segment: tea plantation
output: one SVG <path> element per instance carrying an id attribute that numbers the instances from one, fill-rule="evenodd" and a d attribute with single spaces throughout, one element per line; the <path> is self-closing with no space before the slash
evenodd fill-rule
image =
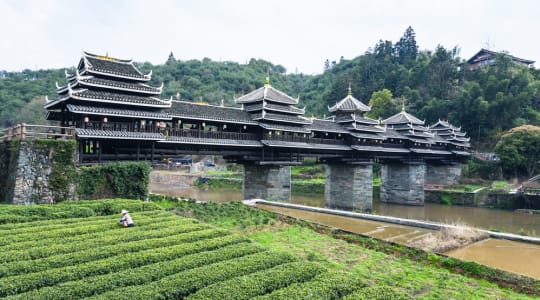
<path id="1" fill-rule="evenodd" d="M 362 281 L 338 271 L 327 271 L 326 267 L 316 262 L 306 260 L 289 253 L 271 250 L 252 242 L 244 235 L 161 210 L 156 204 L 130 200 L 115 199 L 103 201 L 86 201 L 40 206 L 0 205 L 0 297 L 8 299 L 79 299 L 84 298 L 107 299 L 304 299 L 338 299 L 344 297 L 351 299 L 407 299 L 408 295 L 389 287 L 381 286 L 369 287 Z M 118 225 L 119 213 L 123 209 L 129 210 L 135 221 L 135 227 L 125 228 Z"/>

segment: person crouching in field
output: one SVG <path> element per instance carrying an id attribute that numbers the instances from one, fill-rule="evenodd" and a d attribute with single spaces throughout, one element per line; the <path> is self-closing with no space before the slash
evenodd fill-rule
<path id="1" fill-rule="evenodd" d="M 130 227 L 134 226 L 134 223 L 132 218 L 127 210 L 122 210 L 121 212 L 122 218 L 118 221 L 125 227 Z"/>

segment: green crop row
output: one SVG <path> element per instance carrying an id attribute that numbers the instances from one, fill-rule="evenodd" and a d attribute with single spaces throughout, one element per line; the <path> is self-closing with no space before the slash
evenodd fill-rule
<path id="1" fill-rule="evenodd" d="M 247 241 L 249 240 L 245 237 L 236 235 L 231 235 L 212 239 L 202 240 L 193 243 L 176 245 L 175 246 L 156 249 L 151 249 L 134 253 L 127 253 L 118 258 L 116 256 L 77 265 L 73 265 L 61 268 L 45 270 L 44 271 L 0 278 L 0 297 L 26 292 L 37 288 L 54 285 L 62 282 L 82 279 L 86 277 L 105 274 L 127 270 L 145 265 L 177 258 L 181 256 L 215 249 Z"/>
<path id="2" fill-rule="evenodd" d="M 154 203 L 123 199 L 108 199 L 110 200 L 90 201 L 66 202 L 53 205 L 43 205 L 21 206 L 5 204 L 1 205 L 0 214 L 0 224 L 26 222 L 49 219 L 60 219 L 78 217 L 86 217 L 98 215 L 107 215 L 116 214 L 124 209 L 134 212 L 161 209 Z"/>
<path id="3" fill-rule="evenodd" d="M 12 250 L 23 249 L 60 244 L 65 244 L 89 240 L 104 236 L 119 235 L 119 232 L 125 233 L 129 232 L 117 224 L 117 220 L 113 220 L 109 227 L 105 227 L 99 231 L 84 233 L 77 235 L 70 235 L 33 240 L 28 240 L 10 243 L 9 245 L 0 246 L 0 252 Z M 130 231 L 146 231 L 159 229 L 165 226 L 182 226 L 196 223 L 197 220 L 180 218 L 171 215 L 168 217 L 156 219 L 150 218 L 136 219 L 136 226 L 128 229 Z"/>
<path id="4" fill-rule="evenodd" d="M 40 231 L 30 232 L 14 235 L 3 234 L 0 240 L 0 246 L 6 245 L 12 243 L 40 239 L 54 238 L 59 237 L 89 233 L 98 232 L 105 230 L 118 229 L 118 223 L 119 217 L 113 219 L 109 222 L 105 222 L 101 224 L 85 226 L 83 222 L 76 226 L 66 228 L 62 228 L 48 231 Z M 151 223 L 155 222 L 156 218 L 148 217 L 141 220 L 135 219 L 137 225 L 151 224 Z M 167 218 L 173 219 L 175 216 L 164 217 Z"/>
<path id="5" fill-rule="evenodd" d="M 60 228 L 60 227 L 78 223 L 83 222 L 97 222 L 103 220 L 110 220 L 112 215 L 103 215 L 105 216 L 80 217 L 76 217 L 61 219 L 57 219 L 41 220 L 29 222 L 21 223 L 16 223 L 4 224 L 0 225 L 0 232 L 2 232 L 14 230 L 21 230 L 29 228 L 33 228 L 37 227 L 42 228 L 52 229 L 56 227 Z M 157 216 L 171 214 L 161 210 L 151 210 L 153 211 L 135 212 L 134 216 Z M 117 215 L 120 217 L 120 214 Z"/>
<path id="6" fill-rule="evenodd" d="M 1 235 L 16 235 L 25 233 L 49 231 L 68 228 L 69 227 L 78 227 L 80 223 L 86 226 L 104 224 L 109 224 L 116 219 L 117 220 L 121 217 L 119 213 L 117 218 L 110 216 L 102 216 L 95 218 L 76 218 L 66 219 L 65 218 L 66 222 L 61 224 L 44 224 L 39 221 L 24 223 L 25 225 L 27 224 L 30 226 L 24 227 L 19 227 L 8 229 L 4 229 L 0 231 Z M 156 219 L 162 217 L 171 216 L 171 214 L 161 211 L 151 211 L 151 214 L 143 213 L 137 213 L 131 216 L 135 218 L 135 220 L 143 218 L 152 218 Z"/>
<path id="7" fill-rule="evenodd" d="M 302 262 L 294 262 L 281 265 L 266 270 L 220 282 L 206 287 L 200 290 L 185 299 L 249 299 L 259 295 L 263 295 L 287 286 L 292 283 L 303 282 L 310 280 L 318 274 L 323 272 L 324 268 L 314 263 L 301 261 Z"/>
<path id="8" fill-rule="evenodd" d="M 153 299 L 180 299 L 200 289 L 215 283 L 274 267 L 294 260 L 294 257 L 286 253 L 272 252 L 263 252 L 205 266 L 184 271 L 147 284 L 125 287 L 96 296 L 88 299 L 110 299 L 119 297 L 123 299 L 142 299 L 146 300 Z"/>
<path id="9" fill-rule="evenodd" d="M 332 272 L 326 272 L 317 276 L 312 280 L 302 283 L 296 283 L 282 289 L 277 290 L 269 294 L 254 298 L 258 300 L 271 300 L 316 299 L 327 299 L 329 300 L 340 299 L 344 296 L 353 292 L 358 289 L 367 286 L 352 274 Z"/>
<path id="10" fill-rule="evenodd" d="M 80 280 L 65 282 L 54 286 L 38 289 L 6 298 L 9 299 L 54 299 L 58 300 L 65 299 L 78 299 L 107 292 L 123 287 L 148 283 L 176 273 L 214 263 L 265 251 L 263 248 L 252 243 L 241 243 L 228 246 L 211 251 L 203 252 L 185 256 L 169 261 L 165 261 L 147 265 L 137 268 L 133 268 L 128 271 L 124 270 L 119 272 L 89 277 Z"/>
<path id="11" fill-rule="evenodd" d="M 39 259 L 22 261 L 18 261 L 6 264 L 0 265 L 0 277 L 11 276 L 42 271 L 53 268 L 60 268 L 66 266 L 78 264 L 123 254 L 186 243 L 227 235 L 230 232 L 220 229 L 205 229 L 207 230 L 189 232 L 172 236 L 121 243 L 114 245 L 99 247 L 92 247 L 81 251 L 47 257 Z M 194 226 L 193 230 L 200 230 Z"/>
<path id="12" fill-rule="evenodd" d="M 87 249 L 112 245 L 120 245 L 121 243 L 137 241 L 148 239 L 173 236 L 179 234 L 199 230 L 207 229 L 211 227 L 206 224 L 191 224 L 180 226 L 173 226 L 179 223 L 172 221 L 159 224 L 163 226 L 156 229 L 160 230 L 136 230 L 139 229 L 147 229 L 144 227 L 135 227 L 125 231 L 120 235 L 115 234 L 113 235 L 108 232 L 103 233 L 101 236 L 95 236 L 91 239 L 88 239 L 72 243 L 60 243 L 44 246 L 32 247 L 20 250 L 12 250 L 0 252 L 0 263 L 5 263 L 15 261 L 21 262 L 27 260 L 33 260 L 68 253 L 79 251 L 82 249 Z"/>
<path id="13" fill-rule="evenodd" d="M 355 292 L 343 298 L 345 300 L 408 300 L 413 298 L 404 292 L 398 290 L 392 287 L 388 286 L 372 286 L 368 287 L 362 288 Z"/>

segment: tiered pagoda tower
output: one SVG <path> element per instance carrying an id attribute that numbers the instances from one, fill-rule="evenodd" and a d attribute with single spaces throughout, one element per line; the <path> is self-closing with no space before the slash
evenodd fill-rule
<path id="1" fill-rule="evenodd" d="M 68 83 L 64 86 L 57 86 L 58 99 L 52 100 L 47 99 L 45 108 L 49 110 L 47 119 L 60 121 L 62 126 L 75 126 L 78 138 L 85 139 L 84 143 L 80 143 L 81 150 L 80 154 L 92 154 L 101 153 L 107 145 L 97 142 L 104 139 L 125 140 L 145 140 L 156 141 L 165 139 L 163 134 L 156 130 L 147 130 L 159 127 L 159 122 L 169 120 L 169 116 L 162 110 L 171 107 L 171 101 L 158 98 L 163 87 L 152 87 L 146 83 L 151 79 L 151 74 L 143 74 L 136 68 L 131 60 L 123 60 L 83 52 L 83 55 L 74 74 L 65 73 Z"/>
<path id="2" fill-rule="evenodd" d="M 453 145 L 453 152 L 458 155 L 463 155 L 467 156 L 470 154 L 464 150 L 470 149 L 470 138 L 466 136 L 466 132 L 461 132 L 461 128 L 456 127 L 445 121 L 440 120 L 428 128 L 432 131 L 436 136 L 448 141 L 449 144 Z"/>
<path id="3" fill-rule="evenodd" d="M 299 100 L 298 98 L 293 98 L 286 94 L 272 87 L 269 82 L 269 77 L 267 77 L 264 86 L 236 99 L 235 102 L 242 105 L 242 109 L 250 114 L 252 120 L 257 121 L 258 125 L 264 129 L 263 137 L 264 143 L 270 146 L 275 145 L 278 140 L 287 141 L 287 137 L 296 136 L 302 136 L 309 134 L 310 130 L 303 125 L 313 124 L 310 119 L 304 117 L 305 108 L 301 109 L 297 107 Z"/>
<path id="4" fill-rule="evenodd" d="M 384 133 L 384 128 L 379 127 L 379 122 L 363 115 L 372 109 L 353 96 L 350 84 L 349 83 L 348 93 L 346 97 L 333 106 L 328 108 L 330 112 L 335 114 L 334 117 L 335 122 L 341 125 L 344 129 L 348 130 L 350 135 L 360 142 L 367 143 L 377 143 L 383 140 L 383 136 L 377 133 Z"/>

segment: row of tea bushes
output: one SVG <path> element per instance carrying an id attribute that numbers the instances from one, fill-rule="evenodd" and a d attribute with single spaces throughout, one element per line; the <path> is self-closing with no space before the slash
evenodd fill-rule
<path id="1" fill-rule="evenodd" d="M 125 199 L 108 199 L 105 200 L 68 201 L 52 205 L 36 205 L 22 206 L 6 204 L 1 204 L 0 215 L 0 224 L 27 222 L 37 221 L 37 220 L 60 219 L 78 217 L 85 217 L 117 214 L 123 209 L 133 212 L 139 212 L 151 210 L 159 210 L 159 206 L 152 202 L 147 202 Z"/>

